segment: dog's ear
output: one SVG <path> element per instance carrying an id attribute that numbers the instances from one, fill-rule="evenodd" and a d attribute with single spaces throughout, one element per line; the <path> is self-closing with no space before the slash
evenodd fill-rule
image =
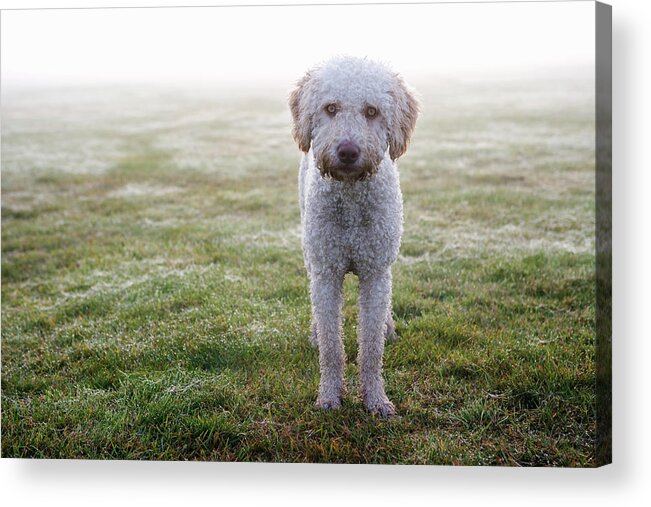
<path id="1" fill-rule="evenodd" d="M 312 129 L 312 115 L 309 103 L 310 84 L 312 77 L 309 71 L 297 84 L 296 88 L 290 93 L 289 100 L 289 104 L 293 120 L 292 134 L 301 151 L 307 153 L 310 149 Z"/>
<path id="2" fill-rule="evenodd" d="M 394 161 L 406 152 L 419 112 L 419 104 L 414 92 L 410 90 L 399 75 L 395 75 L 395 87 L 389 92 L 393 98 L 394 102 L 394 110 L 389 127 L 388 141 L 390 158 Z"/>

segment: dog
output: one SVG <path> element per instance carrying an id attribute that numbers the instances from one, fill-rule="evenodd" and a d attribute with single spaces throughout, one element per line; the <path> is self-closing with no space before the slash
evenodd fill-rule
<path id="1" fill-rule="evenodd" d="M 292 136 L 303 153 L 299 170 L 299 199 L 304 259 L 309 279 L 312 310 L 311 342 L 319 348 L 320 381 L 316 406 L 328 410 L 340 408 L 345 389 L 344 376 L 345 359 L 342 327 L 343 281 L 347 273 L 356 274 L 359 280 L 359 319 L 358 332 L 359 348 L 360 392 L 367 411 L 385 417 L 395 415 L 395 408 L 385 392 L 382 370 L 385 339 L 396 338 L 391 305 L 392 278 L 391 267 L 398 255 L 403 227 L 403 206 L 396 161 L 407 150 L 419 112 L 419 103 L 414 93 L 400 76 L 381 63 L 354 57 L 336 57 L 308 71 L 290 94 L 289 103 L 293 121 Z"/>

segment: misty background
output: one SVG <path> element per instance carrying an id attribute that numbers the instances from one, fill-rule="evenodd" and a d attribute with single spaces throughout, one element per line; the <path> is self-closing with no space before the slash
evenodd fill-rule
<path id="1" fill-rule="evenodd" d="M 60 85 L 134 83 L 164 85 L 231 85 L 257 87 L 263 83 L 286 84 L 298 79 L 307 68 L 333 55 L 344 54 L 369 57 L 388 63 L 407 78 L 481 76 L 494 79 L 511 75 L 546 76 L 550 69 L 562 73 L 591 73 L 594 61 L 594 3 L 580 2 L 468 4 L 226 7 L 3 11 L 2 16 L 2 92 L 9 92 L 27 85 L 43 87 Z"/>

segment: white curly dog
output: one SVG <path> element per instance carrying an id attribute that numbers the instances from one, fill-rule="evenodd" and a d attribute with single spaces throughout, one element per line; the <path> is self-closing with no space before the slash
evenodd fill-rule
<path id="1" fill-rule="evenodd" d="M 342 330 L 343 279 L 351 271 L 359 277 L 359 346 L 360 392 L 366 407 L 372 413 L 387 417 L 396 413 L 394 406 L 385 394 L 382 367 L 385 338 L 396 337 L 391 308 L 391 266 L 397 257 L 402 233 L 403 211 L 396 160 L 406 151 L 418 114 L 418 102 L 401 77 L 380 63 L 352 57 L 338 57 L 308 71 L 290 95 L 289 103 L 293 119 L 293 136 L 303 153 L 299 171 L 299 194 L 305 264 L 309 275 L 312 310 L 312 344 L 318 345 L 321 376 L 316 406 L 325 409 L 338 409 L 345 390 L 344 377 L 345 359 Z"/>

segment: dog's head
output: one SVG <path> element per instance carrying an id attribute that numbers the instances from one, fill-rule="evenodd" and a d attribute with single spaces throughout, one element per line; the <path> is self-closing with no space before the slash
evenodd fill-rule
<path id="1" fill-rule="evenodd" d="M 316 163 L 322 175 L 342 181 L 355 181 L 373 175 L 388 150 L 391 159 L 395 160 L 406 151 L 418 114 L 418 102 L 401 77 L 381 64 L 364 59 L 343 57 L 334 59 L 307 72 L 291 93 L 289 103 L 293 119 L 293 135 L 300 149 L 306 153 L 312 148 Z"/>

